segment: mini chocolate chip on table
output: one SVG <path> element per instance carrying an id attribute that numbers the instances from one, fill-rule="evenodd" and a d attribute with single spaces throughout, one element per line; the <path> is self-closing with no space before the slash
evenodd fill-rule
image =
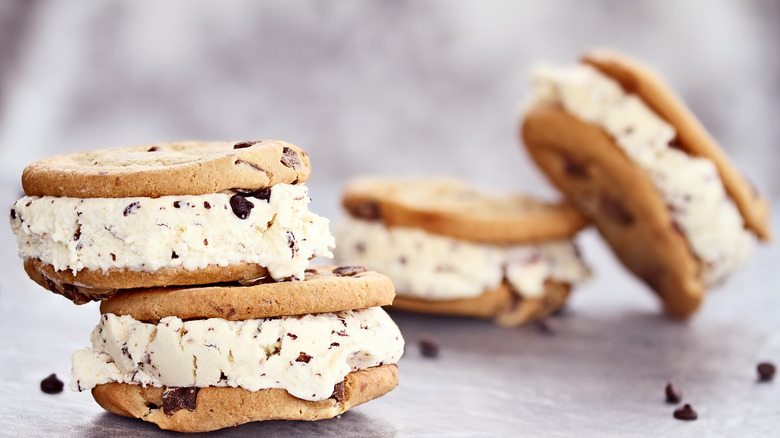
<path id="1" fill-rule="evenodd" d="M 772 381 L 776 372 L 776 368 L 774 364 L 769 362 L 762 362 L 757 365 L 757 369 L 759 376 L 759 381 L 765 382 Z"/>
<path id="2" fill-rule="evenodd" d="M 49 394 L 56 394 L 62 392 L 64 385 L 62 381 L 57 378 L 56 374 L 52 374 L 47 377 L 41 381 L 40 386 L 42 392 Z"/>
<path id="3" fill-rule="evenodd" d="M 675 410 L 673 414 L 674 418 L 680 420 L 690 421 L 698 419 L 698 415 L 696 412 L 691 406 L 690 404 L 685 404 L 684 406 Z"/>
<path id="4" fill-rule="evenodd" d="M 430 358 L 434 358 L 438 357 L 439 351 L 439 344 L 431 339 L 423 338 L 419 342 L 420 351 L 423 357 Z"/>
<path id="5" fill-rule="evenodd" d="M 670 381 L 665 387 L 666 403 L 672 404 L 676 404 L 680 402 L 682 398 L 681 394 L 674 386 Z"/>

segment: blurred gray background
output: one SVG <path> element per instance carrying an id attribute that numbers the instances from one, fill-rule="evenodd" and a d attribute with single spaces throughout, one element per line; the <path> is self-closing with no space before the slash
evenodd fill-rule
<path id="1" fill-rule="evenodd" d="M 367 173 L 404 174 L 453 173 L 486 186 L 524 189 L 537 194 L 553 194 L 519 145 L 516 135 L 520 102 L 529 96 L 528 69 L 536 62 L 572 63 L 587 47 L 604 46 L 622 50 L 658 70 L 694 110 L 737 163 L 764 192 L 780 195 L 780 176 L 772 169 L 778 157 L 774 144 L 779 135 L 780 69 L 780 2 L 772 1 L 496 1 L 263 1 L 10 1 L 0 2 L 0 168 L 5 183 L 16 184 L 25 164 L 47 156 L 79 150 L 163 141 L 274 138 L 294 143 L 312 153 L 313 172 L 310 185 L 317 212 L 338 216 L 338 190 L 350 176 Z"/>

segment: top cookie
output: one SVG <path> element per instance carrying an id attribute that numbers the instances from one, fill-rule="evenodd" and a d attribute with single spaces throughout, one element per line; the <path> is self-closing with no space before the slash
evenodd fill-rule
<path id="1" fill-rule="evenodd" d="M 603 49 L 589 52 L 583 56 L 582 62 L 590 65 L 619 83 L 626 92 L 636 94 L 662 118 L 675 128 L 677 135 L 676 142 L 678 147 L 691 155 L 706 158 L 713 162 L 717 168 L 725 189 L 737 206 L 745 221 L 745 225 L 763 239 L 767 240 L 770 236 L 768 220 L 769 208 L 767 203 L 733 165 L 711 136 L 687 107 L 655 73 L 631 59 L 618 53 Z"/>
<path id="2" fill-rule="evenodd" d="M 381 220 L 386 226 L 418 228 L 433 233 L 470 241 L 498 244 L 522 244 L 571 237 L 585 226 L 585 219 L 570 205 L 562 203 L 555 204 L 543 202 L 517 194 L 503 194 L 478 190 L 456 179 L 442 177 L 404 180 L 396 179 L 364 178 L 351 181 L 345 189 L 343 205 L 353 217 L 370 220 Z"/>
<path id="3" fill-rule="evenodd" d="M 222 191 L 236 188 L 257 190 L 281 183 L 295 184 L 307 181 L 311 170 L 308 154 L 294 145 L 276 140 L 260 140 L 239 142 L 190 142 L 160 143 L 121 148 L 99 150 L 58 156 L 32 163 L 23 172 L 22 183 L 25 193 L 30 196 L 47 196 L 89 198 L 155 197 L 170 195 L 197 195 Z"/>

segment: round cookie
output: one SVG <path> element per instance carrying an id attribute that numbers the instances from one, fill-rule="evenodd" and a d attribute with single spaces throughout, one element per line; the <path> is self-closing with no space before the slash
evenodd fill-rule
<path id="1" fill-rule="evenodd" d="M 112 313 L 118 315 L 129 315 L 139 321 L 156 322 L 168 316 L 176 316 L 182 319 L 205 318 L 221 318 L 229 320 L 239 320 L 280 316 L 332 312 L 348 309 L 391 305 L 395 294 L 392 283 L 386 276 L 355 266 L 314 266 L 307 269 L 305 279 L 301 281 L 273 282 L 242 286 L 234 285 L 216 285 L 199 287 L 179 288 L 173 287 L 123 292 L 101 303 L 101 313 Z"/>
<path id="2" fill-rule="evenodd" d="M 308 154 L 295 146 L 281 141 L 269 140 L 235 142 L 192 142 L 160 143 L 121 148 L 105 149 L 58 156 L 36 162 L 25 168 L 22 177 L 23 189 L 28 196 L 48 196 L 88 198 L 155 197 L 170 195 L 194 195 L 219 192 L 236 188 L 257 190 L 281 183 L 293 184 L 306 182 L 311 170 Z"/>
<path id="3" fill-rule="evenodd" d="M 307 401 L 292 396 L 284 390 L 272 388 L 253 392 L 240 388 L 226 388 L 206 387 L 187 397 L 173 397 L 182 388 L 144 387 L 137 385 L 114 383 L 103 384 L 93 388 L 92 395 L 101 407 L 112 413 L 133 418 L 139 418 L 157 425 L 163 429 L 181 432 L 206 432 L 255 421 L 274 420 L 294 420 L 311 421 L 332 418 L 354 407 L 384 395 L 398 385 L 397 365 L 382 365 L 348 374 L 342 384 L 338 385 L 331 398 L 320 401 Z M 178 409 L 170 415 L 165 414 L 166 409 Z"/>
<path id="4" fill-rule="evenodd" d="M 481 191 L 455 179 L 441 177 L 400 180 L 373 178 L 360 178 L 352 181 L 346 186 L 343 197 L 343 205 L 352 217 L 368 220 L 379 220 L 389 227 L 411 227 L 455 238 L 478 242 L 505 244 L 532 242 L 571 237 L 585 226 L 585 220 L 573 207 L 563 203 L 555 204 L 543 202 L 517 194 L 504 194 Z"/>
<path id="5" fill-rule="evenodd" d="M 625 266 L 645 282 L 660 298 L 667 313 L 673 317 L 686 318 L 698 310 L 707 288 L 715 282 L 706 278 L 705 270 L 712 269 L 713 264 L 703 262 L 696 254 L 690 239 L 675 217 L 681 210 L 673 210 L 661 194 L 657 181 L 635 161 L 641 149 L 632 149 L 630 154 L 618 144 L 618 135 L 631 141 L 630 147 L 637 148 L 638 143 L 630 135 L 647 135 L 648 129 L 641 126 L 627 128 L 616 135 L 619 120 L 605 116 L 606 129 L 592 120 L 604 111 L 606 99 L 593 96 L 593 101 L 585 101 L 585 92 L 567 91 L 589 118 L 588 122 L 574 115 L 560 102 L 543 97 L 535 102 L 525 114 L 521 127 L 521 137 L 530 155 L 557 188 L 594 223 Z M 673 162 L 679 166 L 696 164 L 701 170 L 703 158 L 709 160 L 720 177 L 725 191 L 732 199 L 744 221 L 744 227 L 763 239 L 769 236 L 766 203 L 734 169 L 723 152 L 686 107 L 653 72 L 621 55 L 604 51 L 586 54 L 582 61 L 616 83 L 627 96 L 624 105 L 633 104 L 630 100 L 636 98 L 648 107 L 654 116 L 643 115 L 645 121 L 669 124 L 675 136 L 668 144 L 669 154 L 685 155 L 699 161 L 689 164 L 680 157 Z M 697 184 L 685 184 L 684 190 L 705 193 Z M 740 236 L 740 242 L 748 242 L 749 238 Z M 564 90 L 572 85 L 559 85 Z M 740 228 L 733 233 L 743 233 Z"/>
<path id="6" fill-rule="evenodd" d="M 407 297 L 402 294 L 396 297 L 393 303 L 393 309 L 405 310 L 420 313 L 439 314 L 485 318 L 491 318 L 500 326 L 511 327 L 523 324 L 527 322 L 545 317 L 562 307 L 568 297 L 571 288 L 569 284 L 553 281 L 547 281 L 542 296 L 537 298 L 520 297 L 505 280 L 500 286 L 477 297 L 462 299 L 433 301 Z"/>

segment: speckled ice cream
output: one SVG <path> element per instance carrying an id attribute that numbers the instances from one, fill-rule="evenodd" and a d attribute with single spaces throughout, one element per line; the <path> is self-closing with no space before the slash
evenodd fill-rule
<path id="1" fill-rule="evenodd" d="M 659 117 L 636 95 L 626 93 L 618 83 L 587 65 L 559 68 L 544 65 L 534 70 L 534 81 L 537 100 L 558 103 L 569 113 L 601 128 L 613 137 L 618 146 L 647 174 L 669 207 L 673 220 L 688 240 L 692 251 L 701 262 L 705 284 L 714 286 L 744 263 L 751 253 L 755 243 L 755 236 L 745 229 L 743 219 L 733 201 L 726 192 L 715 165 L 705 158 L 691 156 L 669 145 L 677 137 L 674 128 Z"/>
<path id="2" fill-rule="evenodd" d="M 336 256 L 339 263 L 362 265 L 388 276 L 393 282 L 398 295 L 433 300 L 446 300 L 476 297 L 491 289 L 498 287 L 505 278 L 521 296 L 529 298 L 538 297 L 543 294 L 545 281 L 549 279 L 569 283 L 576 283 L 584 280 L 590 273 L 580 258 L 574 245 L 567 241 L 558 241 L 541 244 L 514 246 L 500 246 L 475 243 L 434 234 L 413 228 L 401 227 L 388 228 L 381 223 L 347 217 L 334 228 L 338 244 Z"/>
<path id="3" fill-rule="evenodd" d="M 254 391 L 267 388 L 280 388 L 301 399 L 315 401 L 330 398 L 336 384 L 343 381 L 347 373 L 384 364 L 395 364 L 403 353 L 404 341 L 397 326 L 380 307 L 312 315 L 234 321 L 214 318 L 201 320 L 184 321 L 175 317 L 164 318 L 157 324 L 140 322 L 129 316 L 104 315 L 92 334 L 92 347 L 77 351 L 72 358 L 71 388 L 76 391 L 88 390 L 99 384 L 114 382 L 158 386 L 185 387 L 232 386 Z"/>
<path id="4" fill-rule="evenodd" d="M 249 196 L 237 200 L 252 203 L 250 210 L 245 203 L 235 212 L 231 202 L 232 193 L 220 193 L 192 196 L 167 196 L 156 198 L 107 198 L 25 197 L 15 203 L 11 215 L 11 225 L 16 236 L 22 258 L 38 258 L 59 270 L 101 269 L 119 268 L 149 272 L 168 267 L 181 267 L 192 270 L 212 265 L 226 266 L 241 263 L 255 263 L 267 268 L 273 278 L 302 278 L 310 258 L 316 256 L 332 257 L 329 250 L 334 244 L 328 220 L 309 211 L 306 185 L 276 184 L 265 199 Z M 243 211 L 248 211 L 244 218 L 239 217 Z"/>

